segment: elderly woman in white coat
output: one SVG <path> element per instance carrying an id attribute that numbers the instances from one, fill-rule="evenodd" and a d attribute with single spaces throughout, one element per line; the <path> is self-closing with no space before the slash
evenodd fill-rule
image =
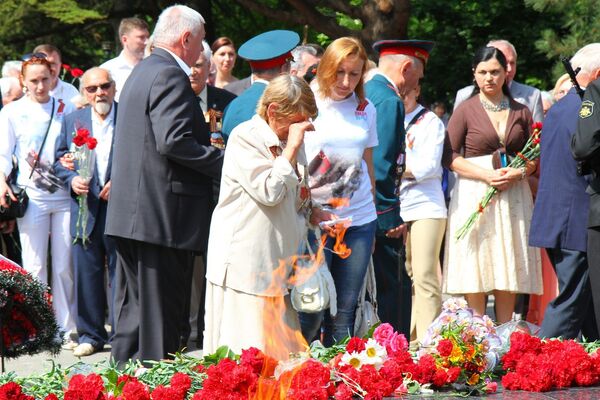
<path id="1" fill-rule="evenodd" d="M 287 75 L 272 80 L 260 100 L 254 117 L 234 129 L 229 139 L 224 161 L 219 201 L 212 218 L 207 257 L 207 285 L 205 309 L 205 328 L 203 349 L 206 355 L 214 352 L 219 346 L 226 345 L 236 352 L 254 346 L 273 356 L 283 356 L 289 352 L 304 350 L 295 333 L 300 331 L 297 313 L 291 307 L 287 287 L 291 268 L 288 259 L 295 254 L 306 230 L 305 216 L 312 216 L 311 222 L 317 223 L 329 215 L 311 206 L 304 172 L 306 163 L 303 147 L 304 134 L 314 134 L 310 119 L 316 116 L 317 109 L 312 91 L 302 79 Z M 270 341 L 272 335 L 280 338 L 281 342 L 275 345 Z"/>

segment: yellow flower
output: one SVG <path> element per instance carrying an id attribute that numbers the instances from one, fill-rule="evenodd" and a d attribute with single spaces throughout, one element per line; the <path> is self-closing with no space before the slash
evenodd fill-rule
<path id="1" fill-rule="evenodd" d="M 462 351 L 459 346 L 454 345 L 453 348 L 453 349 L 449 357 L 449 360 L 454 363 L 463 361 L 463 355 Z"/>

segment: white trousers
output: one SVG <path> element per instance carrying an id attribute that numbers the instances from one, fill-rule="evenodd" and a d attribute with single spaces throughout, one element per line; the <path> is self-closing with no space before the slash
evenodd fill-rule
<path id="1" fill-rule="evenodd" d="M 74 285 L 74 273 L 71 258 L 70 211 L 70 200 L 58 200 L 42 201 L 30 198 L 28 207 L 24 217 L 18 220 L 22 250 L 23 267 L 30 273 L 45 284 L 49 284 L 48 268 L 47 264 L 49 236 L 51 245 L 52 273 L 50 283 L 54 309 L 59 327 L 68 334 L 76 330 L 75 322 L 76 308 Z"/>

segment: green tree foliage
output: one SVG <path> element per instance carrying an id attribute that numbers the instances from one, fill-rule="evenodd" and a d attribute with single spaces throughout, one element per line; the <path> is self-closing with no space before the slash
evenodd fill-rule
<path id="1" fill-rule="evenodd" d="M 535 44 L 541 39 L 543 29 L 555 29 L 560 26 L 558 14 L 534 9 L 526 6 L 523 0 L 492 0 L 484 2 L 465 0 L 423 0 L 412 2 L 411 17 L 408 30 L 410 38 L 434 40 L 436 44 L 428 63 L 423 84 L 422 95 L 426 103 L 439 100 L 452 104 L 457 90 L 472 83 L 472 57 L 477 48 L 484 45 L 491 39 L 507 39 L 515 45 L 518 53 L 518 64 L 516 80 L 544 89 L 551 88 L 554 84 L 552 70 L 555 60 L 549 57 Z"/>
<path id="2" fill-rule="evenodd" d="M 548 0 L 525 0 L 526 4 L 533 9 L 546 15 L 548 14 L 557 15 L 559 23 L 554 26 L 547 26 L 542 29 L 540 38 L 535 42 L 536 48 L 545 54 L 550 60 L 557 60 L 562 56 L 569 57 L 586 44 L 600 41 L 600 2 L 596 0 L 572 0 L 568 1 Z M 555 79 L 564 73 L 562 66 L 556 61 L 553 75 Z"/>

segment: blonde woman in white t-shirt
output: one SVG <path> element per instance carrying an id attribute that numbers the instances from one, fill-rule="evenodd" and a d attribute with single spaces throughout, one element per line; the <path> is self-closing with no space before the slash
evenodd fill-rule
<path id="1" fill-rule="evenodd" d="M 374 106 L 364 97 L 363 76 L 366 68 L 367 54 L 357 38 L 343 37 L 330 44 L 325 52 L 317 70 L 317 76 L 313 86 L 319 114 L 314 122 L 315 132 L 305 136 L 305 145 L 309 168 L 309 182 L 313 201 L 342 218 L 351 218 L 351 224 L 345 235 L 345 242 L 352 251 L 348 258 L 333 252 L 334 239 L 329 237 L 326 244 L 325 257 L 335 282 L 337 294 L 337 313 L 334 317 L 327 311 L 315 314 L 300 314 L 304 337 L 309 341 L 317 337 L 322 321 L 325 335 L 324 344 L 329 345 L 353 334 L 357 301 L 364 279 L 373 248 L 376 226 L 376 214 L 374 202 L 374 177 L 372 157 L 372 148 L 377 146 L 376 113 Z"/>
<path id="2" fill-rule="evenodd" d="M 35 277 L 46 283 L 51 282 L 54 308 L 59 325 L 67 334 L 75 330 L 74 280 L 70 252 L 71 240 L 69 231 L 70 217 L 70 197 L 61 180 L 54 175 L 52 166 L 55 162 L 56 141 L 60 133 L 63 116 L 75 108 L 71 103 L 58 100 L 49 94 L 52 79 L 51 65 L 42 53 L 35 53 L 26 59 L 22 66 L 21 81 L 26 90 L 26 96 L 9 104 L 0 111 L 0 205 L 6 206 L 6 194 L 15 199 L 6 181 L 6 177 L 11 173 L 13 154 L 18 162 L 17 186 L 25 187 L 29 198 L 29 204 L 24 216 L 17 220 L 22 248 L 23 267 Z M 47 261 L 49 231 L 52 257 L 52 276 L 49 280 Z M 74 347 L 74 343 L 69 341 L 68 346 Z"/>

